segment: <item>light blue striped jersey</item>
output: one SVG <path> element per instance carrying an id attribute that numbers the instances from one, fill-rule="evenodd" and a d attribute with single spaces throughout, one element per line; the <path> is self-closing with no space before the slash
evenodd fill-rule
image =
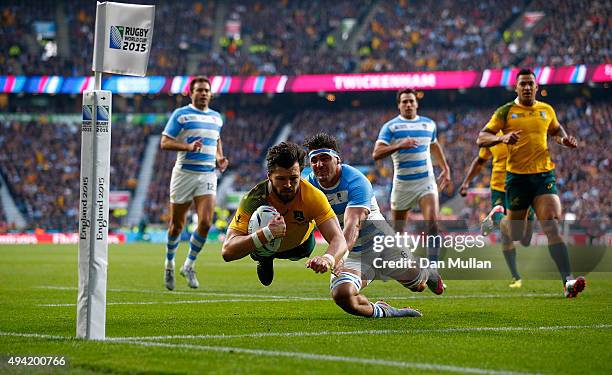
<path id="1" fill-rule="evenodd" d="M 326 196 L 342 227 L 344 227 L 344 214 L 347 207 L 362 207 L 369 210 L 369 214 L 361 229 L 356 243 L 352 251 L 357 252 L 362 250 L 367 247 L 372 248 L 374 235 L 381 234 L 376 225 L 385 220 L 380 211 L 370 181 L 358 169 L 346 164 L 341 164 L 341 175 L 339 180 L 335 186 L 328 188 L 322 187 L 316 178 L 313 171 L 308 176 L 308 181 L 314 186 L 322 191 Z"/>
<path id="2" fill-rule="evenodd" d="M 214 171 L 216 163 L 216 156 L 217 144 L 219 139 L 223 121 L 219 113 L 211 109 L 204 111 L 199 110 L 190 104 L 179 108 L 174 111 L 168 121 L 162 134 L 182 142 L 190 143 L 200 139 L 203 145 L 199 152 L 194 152 L 178 151 L 177 154 L 176 166 L 184 170 L 196 172 L 209 172 Z"/>
<path id="3" fill-rule="evenodd" d="M 391 155 L 394 166 L 394 181 L 417 181 L 429 177 L 433 178 L 433 167 L 430 155 L 430 144 L 437 142 L 437 132 L 435 122 L 429 118 L 422 116 L 417 116 L 415 119 L 409 120 L 400 115 L 384 124 L 380 131 L 377 141 L 389 145 L 397 143 L 408 137 L 416 139 L 418 143 L 417 147 L 409 149 L 402 149 L 395 152 Z"/>

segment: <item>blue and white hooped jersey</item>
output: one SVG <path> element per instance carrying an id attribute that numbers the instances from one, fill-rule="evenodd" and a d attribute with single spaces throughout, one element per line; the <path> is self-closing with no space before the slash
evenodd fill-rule
<path id="1" fill-rule="evenodd" d="M 430 145 L 437 142 L 437 135 L 436 124 L 432 119 L 422 116 L 417 116 L 415 119 L 409 120 L 399 115 L 398 116 L 384 124 L 380 131 L 377 141 L 389 145 L 397 143 L 408 137 L 416 139 L 418 143 L 417 147 L 409 149 L 402 149 L 397 151 L 391 155 L 394 166 L 394 181 L 413 181 L 418 182 L 425 178 L 434 178 L 433 167 L 430 155 Z"/>
<path id="2" fill-rule="evenodd" d="M 370 181 L 360 171 L 353 167 L 346 164 L 341 164 L 341 176 L 337 184 L 330 188 L 325 188 L 320 185 L 313 172 L 308 175 L 308 181 L 325 194 L 342 227 L 344 227 L 344 214 L 347 207 L 362 207 L 369 210 L 369 214 L 361 229 L 356 243 L 352 250 L 354 252 L 358 252 L 369 247 L 371 250 L 373 243 L 373 237 L 382 233 L 377 227 L 378 223 L 384 222 L 384 218 L 380 212 Z"/>
<path id="3" fill-rule="evenodd" d="M 202 149 L 198 152 L 177 151 L 177 155 L 176 166 L 184 170 L 196 172 L 210 172 L 214 171 L 216 164 L 216 156 L 217 144 L 219 139 L 223 121 L 220 114 L 213 110 L 201 111 L 190 104 L 186 106 L 176 109 L 172 114 L 166 125 L 162 134 L 182 142 L 190 143 L 200 139 L 202 143 Z"/>

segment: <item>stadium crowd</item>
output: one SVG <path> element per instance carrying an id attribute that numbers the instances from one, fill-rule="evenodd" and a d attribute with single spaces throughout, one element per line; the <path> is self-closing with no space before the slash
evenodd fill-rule
<path id="1" fill-rule="evenodd" d="M 61 231 L 72 231 L 76 229 L 78 210 L 78 194 L 80 174 L 80 146 L 81 140 L 79 126 L 62 123 L 45 123 L 43 116 L 40 122 L 20 123 L 16 121 L 1 123 L 0 148 L 0 167 L 8 184 L 14 199 L 19 209 L 24 215 L 31 228 L 42 228 Z M 111 153 L 111 190 L 134 190 L 137 184 L 137 176 L 147 134 L 150 129 L 146 127 L 130 126 L 118 123 L 113 127 Z"/>
<path id="2" fill-rule="evenodd" d="M 78 207 L 78 192 L 80 149 L 80 135 L 78 126 L 61 123 L 46 123 L 42 116 L 38 123 L 2 122 L 0 136 L 0 169 L 19 208 L 24 214 L 31 228 L 39 227 L 60 230 L 75 230 Z M 580 148 L 576 150 L 562 149 L 552 142 L 551 149 L 556 164 L 558 187 L 565 211 L 575 213 L 579 219 L 610 218 L 612 194 L 608 182 L 611 176 L 609 164 L 611 157 L 607 141 L 612 125 L 612 110 L 603 102 L 593 102 L 580 97 L 571 102 L 562 103 L 556 106 L 559 120 L 569 132 L 580 139 Z M 376 164 L 370 156 L 381 125 L 396 114 L 394 109 L 364 109 L 354 108 L 338 110 L 305 110 L 294 116 L 289 140 L 302 144 L 305 137 L 324 129 L 339 139 L 343 161 L 363 168 L 376 188 L 387 192 L 380 206 L 385 207 L 393 171 L 389 160 Z M 233 188 L 238 191 L 247 190 L 266 177 L 262 161 L 269 142 L 280 127 L 280 114 L 261 110 L 229 111 L 222 132 L 224 151 L 231 163 L 228 173 L 235 173 Z M 475 141 L 478 131 L 490 118 L 494 108 L 476 108 L 457 107 L 432 110 L 423 109 L 420 113 L 435 120 L 438 126 L 438 139 L 444 147 L 452 170 L 453 189 L 451 194 L 441 196 L 443 202 L 455 196 L 469 163 L 477 152 Z M 113 126 L 111 169 L 111 189 L 135 191 L 140 164 L 147 136 L 161 133 L 161 124 L 153 126 L 137 126 L 119 123 Z M 167 189 L 176 153 L 159 151 L 156 157 L 152 178 L 145 206 L 145 212 L 150 222 L 159 223 L 167 220 Z M 488 211 L 488 198 L 476 196 L 466 201 L 467 205 L 461 214 L 464 219 L 476 220 Z M 488 188 L 488 172 L 484 172 L 471 186 Z"/>
<path id="3" fill-rule="evenodd" d="M 413 2 L 403 0 L 396 2 L 379 2 L 376 12 L 365 33 L 361 36 L 359 49 L 360 63 L 359 70 L 363 72 L 379 71 L 479 70 L 510 65 L 510 55 L 501 37 L 504 29 L 524 8 L 526 1 L 471 0 L 459 2 L 448 0 L 433 2 L 425 6 L 418 6 Z"/>
<path id="4" fill-rule="evenodd" d="M 577 64 L 593 64 L 610 63 L 612 59 L 612 34 L 609 29 L 612 24 L 612 8 L 609 1 L 603 0 L 579 0 L 575 1 L 553 0 L 534 0 L 529 8 L 542 11 L 546 14 L 541 22 L 536 25 L 533 34 L 533 47 L 529 54 L 520 61 L 519 66 L 533 66 L 544 65 L 565 66 Z"/>
<path id="5" fill-rule="evenodd" d="M 263 2 L 257 0 L 175 2 L 135 0 L 131 2 L 156 4 L 156 22 L 148 75 L 180 75 L 202 73 L 209 75 L 246 75 L 339 73 L 354 72 L 447 70 L 496 68 L 512 66 L 594 64 L 610 62 L 612 35 L 609 31 L 611 10 L 606 0 L 550 1 L 470 0 L 466 2 L 440 1 L 421 6 L 414 1 L 404 0 L 393 2 L 367 0 L 357 3 L 346 0 L 331 3 L 320 0 L 282 0 Z M 95 2 L 72 0 L 57 2 L 35 0 L 30 2 L 8 1 L 0 3 L 0 28 L 3 36 L 0 40 L 0 74 L 53 75 L 90 75 L 94 33 Z M 36 21 L 55 21 L 57 38 L 57 56 L 43 58 L 45 43 L 37 39 L 32 25 Z M 526 25 L 519 27 L 520 40 L 505 35 L 526 11 L 542 11 L 545 17 L 532 28 Z M 350 39 L 341 38 L 342 30 L 347 28 L 346 20 L 355 20 Z M 226 12 L 217 12 L 220 7 Z M 357 40 L 353 47 L 352 38 Z"/>

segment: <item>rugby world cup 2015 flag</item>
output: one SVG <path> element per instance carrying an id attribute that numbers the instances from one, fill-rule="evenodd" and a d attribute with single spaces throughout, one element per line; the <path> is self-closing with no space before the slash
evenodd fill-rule
<path id="1" fill-rule="evenodd" d="M 98 3 L 97 5 L 93 59 L 93 71 L 136 76 L 145 76 L 152 42 L 155 11 L 155 6 L 108 2 Z"/>

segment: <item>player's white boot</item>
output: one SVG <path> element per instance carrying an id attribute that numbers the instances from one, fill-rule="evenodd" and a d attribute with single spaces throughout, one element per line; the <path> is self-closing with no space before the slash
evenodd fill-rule
<path id="1" fill-rule="evenodd" d="M 196 273 L 193 267 L 187 267 L 183 265 L 180 270 L 180 274 L 187 280 L 187 283 L 190 288 L 194 288 L 194 289 L 199 287 L 199 283 L 196 277 Z"/>

